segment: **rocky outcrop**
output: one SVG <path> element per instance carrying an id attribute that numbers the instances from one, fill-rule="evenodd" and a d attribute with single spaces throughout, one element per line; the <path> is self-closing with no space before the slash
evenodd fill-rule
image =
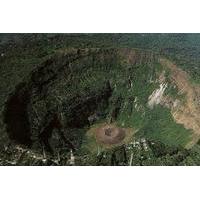
<path id="1" fill-rule="evenodd" d="M 153 92 L 149 97 L 148 101 L 148 105 L 152 110 L 154 106 L 160 104 L 163 98 L 163 93 L 164 95 L 165 90 L 167 87 L 167 83 L 162 83 L 158 86 L 160 87 L 154 91 Z"/>

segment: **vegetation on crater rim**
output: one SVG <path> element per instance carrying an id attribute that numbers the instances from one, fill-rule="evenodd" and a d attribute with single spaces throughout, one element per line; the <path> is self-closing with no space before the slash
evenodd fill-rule
<path id="1" fill-rule="evenodd" d="M 23 52 L 17 52 L 15 47 L 8 47 L 8 50 L 4 49 L 6 55 L 1 58 L 1 80 L 4 84 L 1 88 L 1 100 L 2 110 L 4 110 L 4 105 L 9 93 L 13 94 L 16 85 L 22 81 L 29 86 L 25 86 L 30 93 L 31 101 L 28 105 L 28 113 L 31 120 L 31 131 L 37 139 L 37 133 L 41 126 L 45 126 L 45 117 L 50 117 L 55 110 L 62 114 L 66 136 L 75 146 L 79 150 L 75 151 L 76 165 L 164 165 L 198 164 L 198 144 L 191 150 L 186 150 L 182 149 L 190 139 L 191 131 L 185 129 L 183 125 L 176 124 L 168 108 L 163 105 L 157 105 L 154 109 L 150 110 L 147 103 L 149 97 L 155 89 L 159 87 L 159 75 L 163 72 L 163 68 L 158 61 L 159 48 L 154 54 L 150 51 L 136 50 L 114 48 L 86 49 L 80 52 L 81 47 L 95 47 L 116 46 L 111 39 L 113 37 L 115 41 L 119 41 L 117 45 L 122 47 L 134 45 L 136 47 L 155 50 L 155 46 L 159 45 L 152 46 L 153 36 L 149 35 L 147 40 L 151 40 L 145 44 L 138 37 L 145 38 L 148 36 L 134 36 L 132 42 L 129 35 L 107 35 L 102 42 L 103 36 L 91 35 L 93 36 L 82 35 L 66 36 L 58 35 L 50 38 L 47 37 L 36 39 L 29 43 L 25 43 L 16 47 L 23 49 Z M 91 154 L 84 148 L 81 151 L 81 146 L 86 146 L 89 141 L 85 140 L 85 135 L 90 125 L 86 119 L 96 112 L 97 118 L 93 123 L 106 122 L 115 121 L 119 126 L 133 128 L 139 130 L 128 144 L 108 150 L 102 151 L 97 155 Z M 53 130 L 53 138 L 50 142 L 55 148 L 55 156 L 48 155 L 45 162 L 43 158 L 35 163 L 36 164 L 63 164 L 67 166 L 70 153 L 68 149 L 57 139 L 59 131 Z M 38 70 L 43 64 L 41 63 L 47 63 L 43 66 L 50 70 L 39 72 L 43 81 L 58 75 L 49 82 L 40 93 L 37 93 L 38 88 L 32 84 L 29 74 Z M 176 94 L 176 90 L 167 78 L 170 72 L 167 75 L 166 80 L 170 86 L 166 89 L 165 94 L 170 96 L 174 99 L 182 99 Z M 34 164 L 33 158 L 27 155 L 27 152 L 20 153 L 21 159 L 18 164 L 29 164 L 24 160 L 29 160 L 30 164 Z M 68 63 L 70 52 L 77 53 L 84 56 Z M 100 94 L 104 93 L 107 83 L 112 91 L 106 98 Z M 67 47 L 72 46 L 78 46 L 79 52 L 75 49 L 63 49 L 64 45 Z M 2 126 L 1 130 L 1 134 L 5 136 L 5 125 L 1 122 Z M 176 36 L 164 36 L 170 38 L 176 42 Z M 179 41 L 175 44 L 183 45 L 188 43 Z M 5 156 L 9 150 L 1 150 Z M 166 53 L 165 49 L 160 49 L 163 55 Z M 35 144 L 36 151 L 40 144 Z M 84 119 L 83 124 L 77 123 Z M 10 152 L 10 158 L 14 155 Z M 154 42 L 156 37 L 163 38 L 155 35 Z M 82 105 L 77 107 L 76 103 Z M 40 41 L 37 44 L 33 41 Z M 89 98 L 92 100 L 83 101 Z M 161 39 L 159 43 L 164 43 Z M 163 151 L 167 151 L 164 153 L 159 153 Z M 58 151 L 60 159 L 57 156 Z M 56 159 L 60 161 L 52 161 Z M 185 37 L 181 35 L 180 38 Z M 52 54 L 56 56 L 50 56 Z"/>

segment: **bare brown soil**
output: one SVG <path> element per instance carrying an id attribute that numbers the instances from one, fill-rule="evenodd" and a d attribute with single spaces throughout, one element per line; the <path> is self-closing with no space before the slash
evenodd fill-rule
<path id="1" fill-rule="evenodd" d="M 117 144 L 121 142 L 125 137 L 126 136 L 126 132 L 125 129 L 117 127 L 115 127 L 115 126 L 111 124 L 108 124 L 102 127 L 97 128 L 95 131 L 96 140 L 100 143 L 111 145 L 113 144 Z"/>
<path id="2" fill-rule="evenodd" d="M 88 147 L 90 143 L 90 149 L 97 149 L 95 148 L 99 147 L 107 149 L 122 145 L 127 143 L 130 142 L 133 136 L 137 131 L 132 128 L 123 128 L 119 127 L 114 123 L 99 123 L 101 124 L 96 124 L 89 129 L 87 133 L 89 144 L 87 144 L 87 148 Z M 95 139 L 95 143 L 92 142 L 90 142 L 94 140 L 91 140 L 92 138 Z"/>
<path id="3" fill-rule="evenodd" d="M 162 65 L 168 68 L 169 68 L 172 74 L 172 80 L 176 85 L 178 89 L 180 94 L 184 94 L 185 95 L 185 99 L 184 103 L 181 103 L 176 106 L 171 108 L 171 111 L 174 118 L 177 123 L 183 124 L 186 129 L 191 129 L 193 132 L 192 138 L 190 142 L 186 145 L 186 148 L 190 148 L 195 144 L 197 143 L 200 138 L 200 107 L 198 101 L 200 100 L 198 99 L 200 92 L 200 86 L 198 85 L 191 84 L 189 80 L 189 75 L 174 64 L 168 60 L 164 58 L 160 59 L 161 66 Z"/>

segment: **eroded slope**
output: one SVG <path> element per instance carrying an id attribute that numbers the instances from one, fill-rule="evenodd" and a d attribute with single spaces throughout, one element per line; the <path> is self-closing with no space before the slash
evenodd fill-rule
<path id="1" fill-rule="evenodd" d="M 164 58 L 160 59 L 160 63 L 164 66 L 170 69 L 171 73 L 171 78 L 173 82 L 178 88 L 180 94 L 184 94 L 186 100 L 182 103 L 175 104 L 171 107 L 171 111 L 173 116 L 177 123 L 183 124 L 184 125 L 186 129 L 190 129 L 194 132 L 192 141 L 187 144 L 185 147 L 190 148 L 199 140 L 200 136 L 200 109 L 199 102 L 200 86 L 191 84 L 188 74 L 179 68 L 174 64 L 168 60 Z"/>
<path id="2" fill-rule="evenodd" d="M 173 66 L 169 61 L 162 59 L 159 60 L 157 55 L 151 52 L 124 48 L 125 49 L 115 49 L 66 49 L 57 51 L 55 55 L 48 59 L 33 71 L 16 87 L 15 91 L 11 93 L 7 101 L 4 114 L 4 119 L 10 139 L 22 144 L 28 145 L 35 149 L 46 150 L 50 152 L 69 152 L 73 150 L 79 159 L 79 164 L 84 163 L 83 158 L 95 158 L 99 159 L 98 155 L 105 155 L 104 149 L 99 152 L 99 147 L 95 137 L 86 137 L 86 133 L 93 125 L 106 124 L 106 126 L 115 123 L 120 130 L 128 130 L 132 132 L 126 143 L 122 142 L 119 146 L 123 155 L 123 164 L 128 164 L 128 159 L 124 157 L 130 144 L 135 144 L 135 140 L 141 137 L 155 140 L 171 146 L 185 146 L 190 139 L 190 132 L 185 129 L 192 129 L 196 135 L 198 120 L 198 111 L 189 116 L 187 110 L 184 105 L 180 104 L 175 109 L 176 99 L 170 97 L 170 94 L 166 93 L 169 84 L 163 72 L 166 68 L 171 70 L 170 76 L 179 90 L 185 88 L 183 93 L 186 94 L 187 101 L 186 108 L 193 112 L 196 107 L 196 103 L 193 105 L 188 105 L 192 101 L 194 89 L 192 89 L 186 74 Z M 106 154 L 111 155 L 111 160 L 115 159 L 117 150 L 109 150 Z M 146 141 L 141 143 L 146 148 Z M 85 146 L 89 147 L 89 151 L 84 149 Z M 190 124 L 190 120 L 194 120 L 193 125 Z M 180 124 L 176 124 L 172 117 Z M 176 116 L 178 110 L 179 117 Z M 188 116 L 187 120 L 183 119 Z M 192 143 L 196 142 L 195 138 Z M 186 84 L 184 88 L 182 84 Z M 188 92 L 189 89 L 193 90 Z"/>

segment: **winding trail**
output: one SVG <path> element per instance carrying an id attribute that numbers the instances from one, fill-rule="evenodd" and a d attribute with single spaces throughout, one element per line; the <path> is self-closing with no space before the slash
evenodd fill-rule
<path id="1" fill-rule="evenodd" d="M 190 142 L 186 145 L 186 148 L 189 149 L 195 144 L 197 143 L 200 138 L 200 106 L 198 98 L 200 95 L 200 86 L 190 83 L 189 79 L 189 75 L 170 61 L 161 57 L 159 61 L 161 65 L 170 69 L 172 76 L 172 80 L 176 85 L 178 89 L 180 94 L 184 94 L 186 98 L 184 102 L 175 107 L 172 107 L 171 112 L 176 122 L 180 124 L 183 124 L 186 129 L 191 129 L 193 132 L 192 138 Z"/>

